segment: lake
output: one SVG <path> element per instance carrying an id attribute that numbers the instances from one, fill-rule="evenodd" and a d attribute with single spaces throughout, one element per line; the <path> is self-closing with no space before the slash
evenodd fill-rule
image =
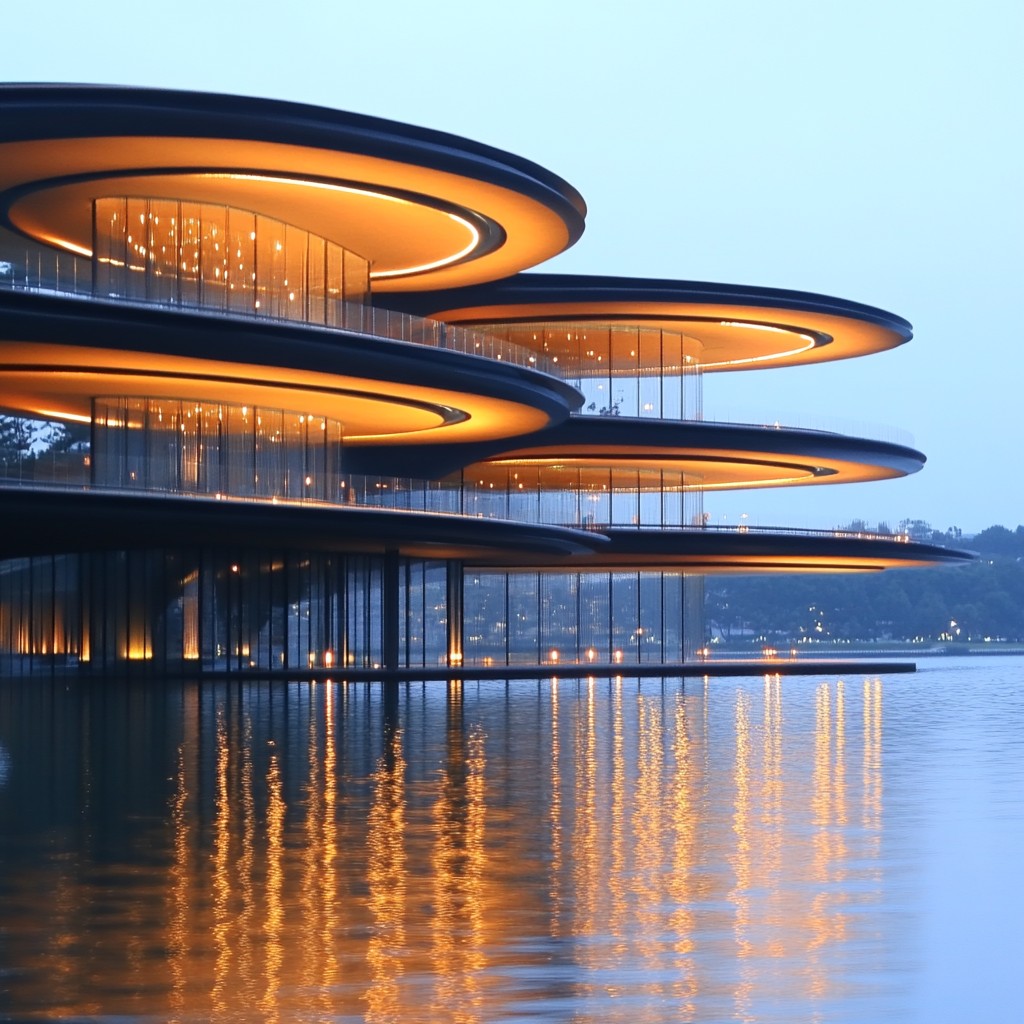
<path id="1" fill-rule="evenodd" d="M 1024 1019 L 1019 971 L 1024 953 L 1024 658 L 921 658 L 917 674 L 689 679 L 611 678 L 399 685 L 271 682 L 116 684 L 22 681 L 0 684 L 0 1018 L 115 1021 L 629 1021 L 947 1021 Z"/>

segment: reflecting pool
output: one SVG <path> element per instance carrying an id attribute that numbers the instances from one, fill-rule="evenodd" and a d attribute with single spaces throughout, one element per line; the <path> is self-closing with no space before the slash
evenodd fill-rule
<path id="1" fill-rule="evenodd" d="M 1024 1019 L 1018 969 L 1024 946 L 1024 687 L 1024 658 L 924 659 L 917 675 L 640 681 L 633 678 L 397 685 L 282 683 L 123 684 L 11 683 L 0 686 L 0 1019 L 203 1021 L 835 1021 Z"/>

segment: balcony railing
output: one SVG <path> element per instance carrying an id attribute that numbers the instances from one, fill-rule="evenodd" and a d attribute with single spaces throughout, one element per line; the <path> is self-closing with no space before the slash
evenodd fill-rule
<path id="1" fill-rule="evenodd" d="M 374 306 L 328 299 L 318 307 L 321 314 L 312 318 L 305 304 L 289 305 L 275 304 L 275 312 L 269 312 L 269 305 L 250 308 L 226 308 L 221 304 L 190 303 L 170 301 L 160 302 L 117 295 L 96 295 L 93 284 L 92 263 L 89 258 L 61 251 L 37 249 L 15 252 L 0 250 L 0 289 L 83 298 L 93 301 L 120 305 L 196 310 L 218 316 L 284 323 L 301 323 L 482 357 L 548 373 L 557 368 L 545 357 L 523 346 L 477 331 Z"/>
<path id="2" fill-rule="evenodd" d="M 345 478 L 338 501 L 280 495 L 236 495 L 139 486 L 106 486 L 92 482 L 88 452 L 72 451 L 25 458 L 0 454 L 0 489 L 21 488 L 43 491 L 94 491 L 107 493 L 159 495 L 250 504 L 366 508 L 422 514 L 458 515 L 468 518 L 526 522 L 598 531 L 610 528 L 722 534 L 742 533 L 804 537 L 853 538 L 906 544 L 911 538 L 905 533 L 837 527 L 791 527 L 705 524 L 701 515 L 686 510 L 686 522 L 674 518 L 684 510 L 676 503 L 668 517 L 655 511 L 666 506 L 650 502 L 645 514 L 617 519 L 615 514 L 623 505 L 609 504 L 607 522 L 578 514 L 587 497 L 587 492 L 561 491 L 508 496 L 512 500 L 502 500 L 453 476 L 441 481 L 350 474 Z M 626 495 L 625 508 L 646 510 L 636 503 L 645 495 Z"/>

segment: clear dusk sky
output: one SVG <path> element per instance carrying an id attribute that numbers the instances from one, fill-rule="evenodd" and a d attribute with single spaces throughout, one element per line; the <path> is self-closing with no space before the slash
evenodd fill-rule
<path id="1" fill-rule="evenodd" d="M 524 0 L 513 3 L 322 0 L 314 4 L 187 0 L 164 4 L 130 0 L 7 4 L 0 18 L 3 81 L 97 82 L 219 91 L 321 104 L 449 131 L 528 157 L 566 178 L 584 195 L 590 210 L 583 238 L 543 270 L 714 281 L 815 291 L 883 307 L 912 321 L 916 338 L 894 353 L 810 368 L 708 375 L 704 410 L 709 417 L 854 431 L 903 430 L 929 458 L 925 470 L 910 479 L 872 484 L 709 495 L 705 505 L 715 521 L 809 526 L 918 517 L 966 532 L 1024 522 L 1024 345 L 1018 309 L 1024 285 L 1024 4 L 1017 0 L 815 0 L 636 0 L 630 3 Z"/>

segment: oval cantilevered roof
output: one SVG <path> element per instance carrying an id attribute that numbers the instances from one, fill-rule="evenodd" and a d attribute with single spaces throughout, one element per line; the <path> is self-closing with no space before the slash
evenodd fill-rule
<path id="1" fill-rule="evenodd" d="M 897 443 L 842 435 L 834 432 L 776 426 L 575 415 L 553 423 L 538 432 L 509 440 L 425 447 L 397 443 L 383 450 L 350 445 L 346 453 L 351 471 L 413 476 L 426 472 L 437 478 L 459 470 L 477 487 L 512 488 L 528 492 L 551 490 L 699 490 L 706 491 L 871 481 L 905 476 L 919 471 L 926 461 L 923 453 Z"/>
<path id="2" fill-rule="evenodd" d="M 786 572 L 871 573 L 887 569 L 966 564 L 974 559 L 970 553 L 900 538 L 864 537 L 838 531 L 813 534 L 769 530 L 727 531 L 704 529 L 659 530 L 624 527 L 599 530 L 608 543 L 599 548 L 543 561 L 525 550 L 510 557 L 472 559 L 469 565 L 512 571 L 677 571 L 702 574 Z"/>
<path id="3" fill-rule="evenodd" d="M 925 455 L 902 445 L 812 430 L 710 423 L 575 416 L 521 441 L 517 447 L 468 467 L 465 474 L 482 484 L 502 482 L 511 472 L 525 490 L 562 489 L 568 477 L 582 490 L 614 489 L 616 479 L 629 489 L 660 490 L 670 486 L 671 474 L 681 474 L 683 490 L 713 491 L 813 484 L 862 482 L 906 476 L 923 468 Z"/>
<path id="4" fill-rule="evenodd" d="M 216 402 L 299 411 L 344 422 L 346 443 L 445 447 L 445 443 L 495 441 L 504 447 L 508 438 L 567 418 L 580 399 L 575 389 L 553 377 L 512 363 L 293 322 L 210 316 L 200 310 L 84 301 L 72 297 L 0 291 L 0 409 L 37 418 L 89 421 L 93 396 L 114 394 Z"/>
<path id="5" fill-rule="evenodd" d="M 374 291 L 457 287 L 505 276 L 541 262 L 573 244 L 582 232 L 586 207 L 576 190 L 551 172 L 520 157 L 448 134 L 381 119 L 295 103 L 177 91 L 103 86 L 1 85 L 0 100 L 0 222 L 38 241 L 88 256 L 92 247 L 91 202 L 102 196 L 141 196 L 214 203 L 257 212 L 322 236 L 370 260 Z"/>
<path id="6" fill-rule="evenodd" d="M 912 327 L 905 319 L 871 306 L 807 292 L 695 282 L 576 275 L 522 274 L 499 281 L 445 292 L 389 297 L 388 304 L 447 322 L 495 329 L 523 344 L 533 344 L 550 357 L 582 361 L 589 350 L 608 351 L 612 374 L 632 375 L 668 371 L 660 365 L 638 365 L 628 329 L 657 329 L 681 334 L 684 361 L 705 371 L 740 370 L 837 360 L 887 350 L 910 340 Z M 565 372 L 587 376 L 587 367 L 578 364 Z M 580 348 L 578 333 L 585 332 L 588 344 Z"/>

